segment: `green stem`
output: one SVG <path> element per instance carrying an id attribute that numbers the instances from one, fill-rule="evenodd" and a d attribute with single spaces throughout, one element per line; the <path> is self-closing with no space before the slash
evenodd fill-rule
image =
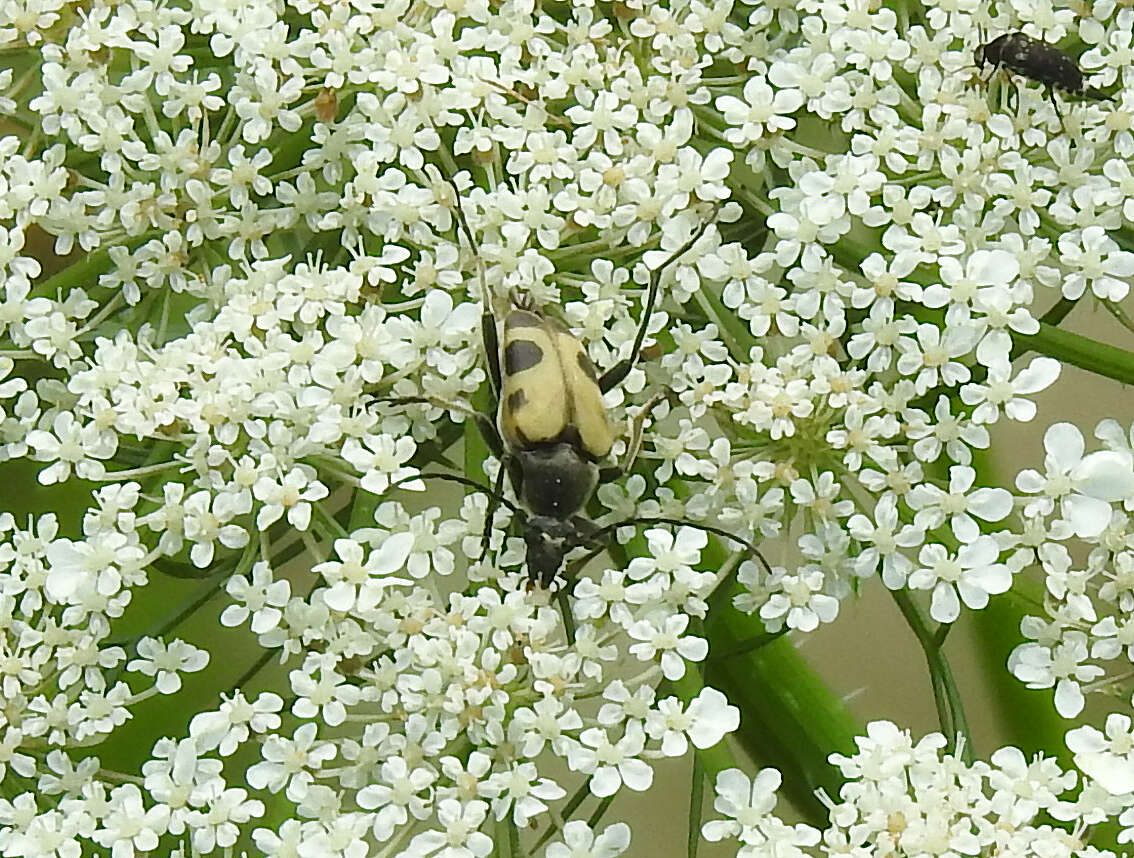
<path id="1" fill-rule="evenodd" d="M 704 780 L 705 776 L 700 755 L 694 755 L 691 777 L 687 853 L 688 858 L 696 858 L 700 841 L 700 834 L 704 793 Z"/>
<path id="2" fill-rule="evenodd" d="M 1125 328 L 1129 331 L 1134 332 L 1134 322 L 1124 310 L 1120 304 L 1112 301 L 1102 301 L 1103 305 L 1108 312 Z"/>
<path id="3" fill-rule="evenodd" d="M 1077 301 L 1064 298 L 1061 298 L 1045 313 L 1040 318 L 1041 323 L 1053 326 L 1058 326 L 1066 317 L 1076 305 Z"/>
<path id="4" fill-rule="evenodd" d="M 1125 384 L 1134 384 L 1134 356 L 1129 352 L 1083 336 L 1041 323 L 1041 330 L 1033 335 L 1028 335 L 1013 333 L 1014 358 L 1029 351 L 1035 351 L 1096 374 L 1117 380 Z"/>
<path id="5" fill-rule="evenodd" d="M 518 844 L 518 835 L 515 824 L 509 815 L 495 823 L 495 854 L 500 858 L 518 858 L 521 854 L 517 848 Z"/>
<path id="6" fill-rule="evenodd" d="M 592 829 L 599 823 L 613 801 L 614 796 L 609 796 L 600 800 L 598 805 L 589 818 L 587 822 Z"/>
<path id="7" fill-rule="evenodd" d="M 738 642 L 730 648 L 724 649 L 718 652 L 714 651 L 706 661 L 718 661 L 727 659 L 759 649 L 773 642 L 786 633 L 786 628 L 776 633 L 766 632 Z"/>
<path id="8" fill-rule="evenodd" d="M 971 763 L 975 758 L 972 737 L 962 701 L 949 664 L 941 648 L 944 638 L 939 627 L 935 630 L 930 628 L 920 609 L 906 590 L 889 590 L 891 595 L 919 643 L 925 655 L 931 678 L 931 684 L 942 732 L 956 751 L 960 735 L 966 737 L 961 749 L 962 758 Z"/>
<path id="9" fill-rule="evenodd" d="M 561 818 L 565 821 L 569 820 L 581 804 L 590 793 L 590 777 L 576 789 L 561 810 Z M 559 832 L 561 827 L 557 824 L 552 823 L 531 849 L 531 854 L 536 854 L 544 844 Z"/>

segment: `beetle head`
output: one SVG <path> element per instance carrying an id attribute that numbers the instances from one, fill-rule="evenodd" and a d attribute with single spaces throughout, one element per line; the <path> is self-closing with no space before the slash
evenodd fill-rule
<path id="1" fill-rule="evenodd" d="M 530 581 L 537 582 L 544 588 L 549 588 L 563 565 L 565 556 L 576 547 L 597 547 L 601 542 L 595 538 L 600 529 L 593 522 L 578 516 L 567 519 L 538 515 L 534 515 L 527 518 L 523 526 L 523 535 L 527 549 L 526 559 Z"/>

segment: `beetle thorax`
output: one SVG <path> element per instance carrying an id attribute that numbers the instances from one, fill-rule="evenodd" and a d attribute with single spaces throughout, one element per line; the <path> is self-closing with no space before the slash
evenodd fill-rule
<path id="1" fill-rule="evenodd" d="M 597 484 L 599 470 L 596 464 L 581 455 L 575 447 L 565 442 L 512 453 L 518 461 L 522 477 L 521 498 L 529 510 L 537 516 L 565 519 L 580 511 L 589 499 Z"/>

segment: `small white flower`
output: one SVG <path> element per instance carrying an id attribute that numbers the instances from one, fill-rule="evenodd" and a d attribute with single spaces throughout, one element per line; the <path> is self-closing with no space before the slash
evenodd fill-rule
<path id="1" fill-rule="evenodd" d="M 744 147 L 764 136 L 795 127 L 795 120 L 790 116 L 803 104 L 803 97 L 799 90 L 790 88 L 773 90 L 762 76 L 751 76 L 743 88 L 743 100 L 731 95 L 723 95 L 717 98 L 716 106 L 729 126 L 724 132 L 726 141 L 738 147 Z"/>
<path id="2" fill-rule="evenodd" d="M 579 740 L 567 746 L 567 761 L 572 770 L 579 771 L 590 777 L 590 792 L 600 798 L 614 795 L 623 785 L 634 791 L 643 791 L 649 788 L 653 779 L 653 769 L 639 757 L 645 746 L 645 734 L 642 725 L 635 720 L 627 723 L 623 737 L 616 742 L 611 742 L 605 729 L 594 727 L 584 730 L 580 735 Z"/>
<path id="3" fill-rule="evenodd" d="M 46 557 L 49 563 L 45 589 L 50 599 L 63 605 L 78 593 L 89 590 L 105 597 L 115 596 L 122 588 L 124 579 L 132 579 L 144 556 L 141 546 L 125 534 L 108 529 L 94 532 L 84 540 L 55 539 L 46 549 Z"/>
<path id="4" fill-rule="evenodd" d="M 264 561 L 259 561 L 252 566 L 252 581 L 239 574 L 231 576 L 226 583 L 226 590 L 236 603 L 228 605 L 221 614 L 221 624 L 230 627 L 240 625 L 251 615 L 251 630 L 257 634 L 264 634 L 275 628 L 283 617 L 282 608 L 287 605 L 290 597 L 290 582 L 286 579 L 275 580 L 270 565 Z"/>
<path id="5" fill-rule="evenodd" d="M 981 536 L 970 544 L 962 545 L 954 557 L 943 546 L 935 543 L 922 546 L 918 559 L 920 566 L 909 575 L 909 586 L 914 589 L 932 590 L 930 614 L 937 622 L 953 623 L 960 615 L 960 602 L 973 609 L 982 609 L 987 605 L 989 596 L 1008 591 L 1012 582 L 1012 573 L 1005 564 L 997 562 L 1000 552 L 996 540 L 990 536 Z"/>
<path id="6" fill-rule="evenodd" d="M 329 560 L 311 567 L 313 572 L 323 576 L 329 587 L 321 594 L 324 602 L 334 610 L 346 613 L 355 609 L 356 605 L 364 609 L 378 603 L 382 589 L 395 585 L 409 585 L 411 580 L 393 575 L 403 569 L 416 539 L 412 533 L 396 533 L 387 535 L 378 548 L 365 555 L 363 546 L 354 539 L 336 539 L 334 546 L 340 560 Z"/>
<path id="7" fill-rule="evenodd" d="M 1065 632 L 1063 639 L 1051 646 L 1030 642 L 1017 646 L 1009 656 L 1008 667 L 1012 674 L 1032 688 L 1037 689 L 1055 687 L 1055 709 L 1062 717 L 1073 718 L 1081 712 L 1085 703 L 1082 685 L 1093 681 L 1104 673 L 1101 667 L 1087 663 L 1090 654 L 1085 633 L 1074 630 Z"/>
<path id="8" fill-rule="evenodd" d="M 1001 488 L 981 488 L 971 491 L 977 472 L 969 466 L 956 465 L 949 469 L 949 486 L 947 491 L 927 482 L 914 487 L 907 497 L 907 504 L 916 511 L 915 524 L 923 530 L 931 530 L 940 526 L 948 520 L 955 535 L 960 541 L 966 543 L 975 541 L 981 533 L 975 518 L 990 522 L 998 522 L 1005 518 L 1012 509 L 1012 497 L 1010 492 Z"/>
<path id="9" fill-rule="evenodd" d="M 631 843 L 631 832 L 629 826 L 620 822 L 607 826 L 597 837 L 588 824 L 582 820 L 571 820 L 564 825 L 562 831 L 562 842 L 552 842 L 547 848 L 543 858 L 613 858 L 624 853 Z"/>
<path id="10" fill-rule="evenodd" d="M 443 799 L 437 804 L 437 821 L 444 830 L 430 830 L 415 835 L 403 853 L 408 858 L 423 858 L 441 850 L 439 854 L 445 858 L 482 858 L 492 852 L 493 842 L 489 836 L 479 830 L 488 815 L 489 806 L 486 802 L 477 800 L 464 802 L 453 799 Z"/>
<path id="11" fill-rule="evenodd" d="M 189 723 L 189 734 L 203 753 L 216 748 L 220 756 L 231 756 L 252 733 L 261 734 L 278 729 L 281 723 L 279 714 L 284 704 L 280 696 L 271 692 L 260 693 L 254 701 L 248 701 L 241 692 L 236 692 L 231 699 L 223 699 L 217 710 L 198 712 Z"/>
<path id="12" fill-rule="evenodd" d="M 943 330 L 936 325 L 927 323 L 919 324 L 914 338 L 904 337 L 898 341 L 900 356 L 897 362 L 898 372 L 913 378 L 917 392 L 921 394 L 938 385 L 956 386 L 968 381 L 971 376 L 970 370 L 961 359 L 971 353 L 977 341 L 978 332 L 974 325 L 950 317 L 956 307 L 951 307 L 947 314 Z"/>
<path id="13" fill-rule="evenodd" d="M 740 722 L 740 709 L 729 704 L 724 694 L 710 687 L 705 687 L 685 708 L 677 698 L 672 697 L 664 699 L 647 715 L 646 730 L 651 739 L 660 740 L 662 754 L 671 757 L 684 756 L 688 748 L 687 738 L 696 748 L 703 749 L 714 746 L 728 734 L 736 730 Z"/>
<path id="14" fill-rule="evenodd" d="M 133 858 L 136 852 L 149 853 L 157 849 L 160 837 L 166 833 L 170 819 L 170 808 L 165 803 L 146 807 L 140 789 L 133 783 L 117 786 L 110 792 L 107 812 L 101 821 L 102 825 L 92 835 L 94 840 L 105 848 L 111 848 L 116 858 Z"/>
<path id="15" fill-rule="evenodd" d="M 947 306 L 952 303 L 971 304 L 981 288 L 995 287 L 999 289 L 1010 287 L 1019 275 L 1020 267 L 1015 256 L 1003 250 L 977 250 L 968 256 L 963 262 L 955 257 L 945 257 L 940 262 L 942 283 L 926 286 L 921 299 L 926 306 L 938 308 Z"/>
<path id="16" fill-rule="evenodd" d="M 706 547 L 708 539 L 705 531 L 694 527 L 681 527 L 674 533 L 664 528 L 652 528 L 643 532 L 647 540 L 650 557 L 634 557 L 627 568 L 627 575 L 634 580 L 641 580 L 656 572 L 674 573 L 679 570 L 695 566 L 700 560 L 700 552 Z"/>
<path id="17" fill-rule="evenodd" d="M 262 761 L 251 765 L 247 771 L 248 783 L 255 788 L 278 792 L 291 782 L 299 786 L 311 783 L 315 772 L 337 755 L 336 747 L 331 742 L 317 741 L 317 724 L 309 722 L 298 725 L 291 740 L 277 734 L 269 734 L 261 747 Z"/>
<path id="18" fill-rule="evenodd" d="M 156 676 L 155 687 L 163 694 L 171 694 L 181 689 L 181 678 L 179 674 L 183 672 L 195 672 L 203 669 L 209 663 L 209 653 L 181 640 L 174 640 L 167 645 L 159 639 L 144 636 L 137 644 L 137 657 L 127 664 L 127 669 L 139 672 L 147 676 Z"/>
<path id="19" fill-rule="evenodd" d="M 118 439 L 115 433 L 107 431 L 93 422 L 82 424 L 71 411 L 61 411 L 53 419 L 51 432 L 37 428 L 27 434 L 27 443 L 34 451 L 33 458 L 53 463 L 38 473 L 38 481 L 44 486 L 66 481 L 74 468 L 77 476 L 83 479 L 100 479 L 105 473 L 105 467 L 100 460 L 110 459 L 118 449 Z"/>
<path id="20" fill-rule="evenodd" d="M 641 642 L 629 646 L 629 652 L 643 662 L 657 658 L 659 652 L 663 676 L 672 681 L 679 679 L 685 674 L 685 661 L 702 661 L 708 652 L 708 642 L 702 638 L 684 634 L 689 622 L 689 616 L 682 614 L 675 614 L 654 620 L 639 620 L 627 629 L 629 636 Z"/>
<path id="21" fill-rule="evenodd" d="M 1039 495 L 1024 507 L 1025 515 L 1049 515 L 1058 503 L 1060 516 L 1069 523 L 1078 537 L 1091 538 L 1098 536 L 1110 522 L 1112 502 L 1125 501 L 1134 497 L 1134 458 L 1125 451 L 1103 450 L 1084 455 L 1085 443 L 1080 431 L 1071 423 L 1057 423 L 1048 428 L 1044 435 L 1045 473 L 1030 469 L 1020 472 L 1015 484 L 1022 493 Z"/>
<path id="22" fill-rule="evenodd" d="M 291 688 L 296 698 L 291 710 L 297 717 L 305 719 L 318 719 L 329 726 L 339 726 L 346 718 L 348 708 L 354 706 L 361 700 L 362 692 L 358 686 L 348 683 L 347 678 L 337 672 L 334 668 L 337 659 L 312 652 L 305 660 L 302 668 L 289 672 Z"/>
<path id="23" fill-rule="evenodd" d="M 1123 713 L 1111 713 L 1106 719 L 1105 734 L 1087 724 L 1068 731 L 1066 735 L 1066 746 L 1073 752 L 1076 765 L 1086 774 L 1098 781 L 1112 795 L 1120 795 L 1134 792 L 1134 730 L 1130 716 Z"/>
<path id="24" fill-rule="evenodd" d="M 432 803 L 429 796 L 430 788 L 439 775 L 432 768 L 422 765 L 412 768 L 401 756 L 392 756 L 383 763 L 378 771 L 376 782 L 364 785 L 357 793 L 359 807 L 376 812 L 373 824 L 374 835 L 381 843 L 389 840 L 396 828 L 405 824 L 411 815 L 416 819 L 427 818 Z"/>
<path id="25" fill-rule="evenodd" d="M 1073 230 L 1062 235 L 1059 240 L 1059 259 L 1071 272 L 1064 280 L 1062 286 L 1063 296 L 1069 300 L 1075 300 L 1082 296 L 1088 285 L 1097 298 L 1112 301 L 1121 301 L 1129 291 L 1129 279 L 1134 273 L 1134 253 L 1120 249 L 1118 244 L 1109 237 L 1102 226 L 1092 225 L 1080 230 Z"/>
<path id="26" fill-rule="evenodd" d="M 976 406 L 971 419 L 976 423 L 993 424 L 999 419 L 1001 408 L 1010 419 L 1022 422 L 1029 422 L 1036 415 L 1036 405 L 1029 399 L 1023 398 L 1049 388 L 1058 378 L 1062 369 L 1060 363 L 1050 357 L 1035 357 L 1028 366 L 1011 378 L 1011 365 L 1006 361 L 996 361 L 987 368 L 987 377 L 984 383 L 970 383 L 961 387 L 961 399 L 967 405 Z"/>
<path id="27" fill-rule="evenodd" d="M 512 809 L 511 818 L 519 826 L 525 826 L 534 818 L 548 811 L 547 802 L 559 799 L 566 795 L 566 790 L 549 778 L 540 777 L 538 768 L 533 762 L 515 763 L 507 772 L 493 774 L 493 789 L 500 792 L 499 797 L 493 800 L 492 805 L 497 820 L 504 819 Z"/>
<path id="28" fill-rule="evenodd" d="M 386 435 L 367 435 L 360 439 L 348 438 L 342 450 L 342 457 L 362 474 L 361 487 L 376 495 L 384 493 L 391 483 L 400 481 L 418 473 L 417 469 L 405 465 L 413 456 L 417 445 L 411 436 L 403 436 L 396 439 Z M 402 484 L 407 490 L 424 490 L 425 484 L 419 481 L 411 481 Z"/>
<path id="29" fill-rule="evenodd" d="M 265 475 L 260 477 L 253 487 L 253 495 L 263 503 L 256 520 L 257 528 L 262 532 L 286 513 L 289 523 L 299 530 L 307 530 L 312 514 L 311 502 L 321 500 L 329 494 L 327 487 L 315 477 L 314 469 L 304 466 L 296 466 L 278 479 Z"/>
<path id="30" fill-rule="evenodd" d="M 764 768 L 751 781 L 740 769 L 729 769 L 718 773 L 714 787 L 715 792 L 714 809 L 726 817 L 722 820 L 712 820 L 702 825 L 702 834 L 707 840 L 715 842 L 727 838 L 737 838 L 743 845 L 738 855 L 772 854 L 786 858 L 805 858 L 804 848 L 818 844 L 820 834 L 818 830 L 802 823 L 792 826 L 784 824 L 773 814 L 777 801 L 776 791 L 781 785 L 781 775 L 776 769 Z"/>
<path id="31" fill-rule="evenodd" d="M 826 585 L 824 571 L 814 565 L 808 564 L 789 574 L 778 575 L 767 584 L 772 591 L 758 612 L 771 632 L 776 632 L 786 624 L 788 628 L 806 632 L 815 630 L 821 622 L 831 622 L 838 616 L 839 600 L 822 591 Z"/>
<path id="32" fill-rule="evenodd" d="M 862 577 L 872 574 L 881 563 L 882 580 L 889 589 L 896 589 L 904 586 L 913 563 L 905 549 L 910 550 L 918 547 L 924 542 L 925 535 L 922 529 L 912 524 L 899 524 L 896 498 L 891 493 L 880 498 L 875 508 L 873 521 L 861 514 L 854 515 L 847 523 L 848 532 L 864 546 L 855 559 L 855 572 Z"/>

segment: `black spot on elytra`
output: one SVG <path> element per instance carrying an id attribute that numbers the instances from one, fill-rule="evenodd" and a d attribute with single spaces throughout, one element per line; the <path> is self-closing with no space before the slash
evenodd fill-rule
<path id="1" fill-rule="evenodd" d="M 595 365 L 584 352 L 580 350 L 577 357 L 579 366 L 588 379 L 597 384 L 597 371 Z"/>
<path id="2" fill-rule="evenodd" d="M 543 350 L 535 343 L 528 340 L 513 340 L 506 345 L 504 352 L 504 362 L 505 374 L 513 375 L 538 365 L 543 360 Z"/>
<path id="3" fill-rule="evenodd" d="M 526 396 L 523 390 L 516 390 L 507 397 L 506 405 L 509 411 L 514 413 L 520 409 L 526 402 Z"/>

